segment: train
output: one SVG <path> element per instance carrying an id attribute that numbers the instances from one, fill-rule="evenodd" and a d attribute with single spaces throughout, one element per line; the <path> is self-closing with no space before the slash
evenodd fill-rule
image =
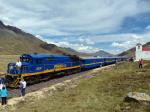
<path id="1" fill-rule="evenodd" d="M 7 86 L 10 87 L 18 87 L 19 83 L 21 79 L 25 79 L 26 80 L 28 84 L 33 84 L 42 81 L 48 80 L 54 77 L 72 74 L 74 73 L 78 73 L 78 72 L 87 70 L 91 69 L 108 65 L 118 62 L 126 60 L 126 58 L 124 57 L 83 57 L 79 57 L 75 55 L 63 55 L 45 54 L 22 54 L 19 59 L 21 61 L 22 65 L 20 69 L 17 69 L 16 62 L 12 63 L 9 63 L 7 67 L 7 73 L 5 77 L 6 78 Z"/>

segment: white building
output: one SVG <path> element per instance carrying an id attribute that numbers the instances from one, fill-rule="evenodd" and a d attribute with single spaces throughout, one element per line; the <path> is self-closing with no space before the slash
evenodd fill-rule
<path id="1" fill-rule="evenodd" d="M 139 59 L 150 60 L 150 48 L 145 48 L 141 46 L 143 45 L 139 43 L 136 45 L 136 49 L 135 56 L 137 62 Z"/>

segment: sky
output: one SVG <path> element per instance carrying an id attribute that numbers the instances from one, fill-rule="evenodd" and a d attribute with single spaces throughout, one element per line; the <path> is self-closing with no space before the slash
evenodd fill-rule
<path id="1" fill-rule="evenodd" d="M 55 44 L 61 47 L 69 47 L 81 52 L 89 52 L 87 53 L 95 52 L 99 50 L 104 50 L 114 54 L 117 54 L 135 46 L 139 42 L 143 44 L 150 41 L 150 0 L 0 0 L 0 20 L 4 22 L 5 24 L 10 25 L 16 26 L 24 31 L 32 34 L 46 42 L 49 43 Z"/>

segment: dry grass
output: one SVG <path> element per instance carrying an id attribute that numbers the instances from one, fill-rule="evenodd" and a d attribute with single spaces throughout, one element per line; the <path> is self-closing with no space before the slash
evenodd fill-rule
<path id="1" fill-rule="evenodd" d="M 150 62 L 146 62 L 144 69 L 138 69 L 138 67 L 137 63 L 131 63 L 125 62 L 127 63 L 117 65 L 117 66 L 112 69 L 99 72 L 100 75 L 86 80 L 81 81 L 81 83 L 76 88 L 67 90 L 61 92 L 57 92 L 51 96 L 50 96 L 46 93 L 45 92 L 45 97 L 44 99 L 34 100 L 36 102 L 32 102 L 32 98 L 28 98 L 31 100 L 26 100 L 26 101 L 19 104 L 15 107 L 15 112 L 150 112 L 150 107 L 149 105 L 139 104 L 132 102 L 128 103 L 123 101 L 124 97 L 128 94 L 127 93 L 131 91 L 144 92 L 148 94 L 150 93 L 150 69 L 149 71 L 150 66 Z"/>
<path id="2" fill-rule="evenodd" d="M 20 57 L 17 55 L 0 55 L 0 72 L 6 72 L 7 68 L 7 64 L 11 62 L 16 62 L 16 60 Z"/>

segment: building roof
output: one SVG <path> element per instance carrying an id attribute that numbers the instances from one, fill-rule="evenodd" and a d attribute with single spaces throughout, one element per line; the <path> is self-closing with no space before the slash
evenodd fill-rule
<path id="1" fill-rule="evenodd" d="M 137 46 L 141 46 L 142 44 L 141 43 L 137 43 Z"/>
<path id="2" fill-rule="evenodd" d="M 142 51 L 150 51 L 150 48 L 142 48 Z"/>

